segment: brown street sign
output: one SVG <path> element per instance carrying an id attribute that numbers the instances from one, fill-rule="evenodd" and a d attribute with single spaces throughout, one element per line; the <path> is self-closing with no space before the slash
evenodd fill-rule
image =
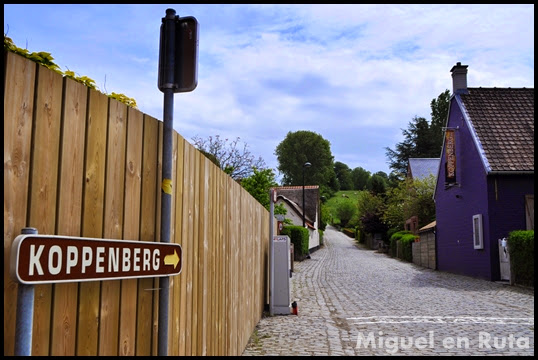
<path id="1" fill-rule="evenodd" d="M 110 280 L 133 278 L 158 277 L 176 275 L 181 272 L 182 264 L 182 249 L 180 244 L 136 241 L 73 237 L 50 235 L 19 235 L 14 240 L 11 251 L 11 261 L 10 272 L 12 277 L 20 283 L 29 284 Z"/>

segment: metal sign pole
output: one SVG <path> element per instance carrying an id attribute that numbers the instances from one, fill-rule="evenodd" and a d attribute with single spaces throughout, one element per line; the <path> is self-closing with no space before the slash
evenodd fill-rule
<path id="1" fill-rule="evenodd" d="M 173 127 L 174 69 L 175 69 L 176 19 L 175 10 L 171 9 L 166 9 L 166 18 L 163 18 L 164 34 L 164 44 L 160 45 L 165 47 L 165 84 L 164 88 L 163 133 L 162 188 L 161 195 L 161 237 L 160 241 L 166 243 L 170 243 L 171 200 L 172 194 L 172 167 Z M 164 277 L 159 279 L 159 310 L 158 333 L 158 356 L 168 356 L 168 335 L 169 313 L 169 277 Z"/>
<path id="2" fill-rule="evenodd" d="M 18 286 L 17 302 L 16 317 L 16 329 L 14 354 L 17 356 L 31 356 L 32 344 L 32 333 L 34 309 L 34 285 L 29 285 L 20 283 Z M 28 227 L 22 229 L 21 234 L 36 234 L 39 232 L 34 228 Z M 12 258 L 11 261 L 15 261 Z"/>
<path id="3" fill-rule="evenodd" d="M 197 20 L 193 17 L 186 17 L 180 18 L 173 9 L 166 9 L 166 15 L 162 20 L 160 38 L 159 61 L 158 88 L 164 93 L 163 130 L 163 149 L 161 207 L 161 242 L 170 243 L 171 206 L 173 190 L 172 185 L 173 121 L 173 95 L 177 92 L 186 92 L 194 90 L 197 84 L 198 25 Z M 158 340 L 158 355 L 168 355 L 168 342 L 169 278 L 162 278 L 160 282 Z"/>

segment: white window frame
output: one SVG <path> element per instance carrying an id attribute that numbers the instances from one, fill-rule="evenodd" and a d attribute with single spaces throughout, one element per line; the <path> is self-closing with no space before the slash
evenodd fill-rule
<path id="1" fill-rule="evenodd" d="M 474 249 L 483 249 L 484 247 L 483 233 L 482 214 L 475 214 L 477 215 L 473 215 L 472 219 L 473 233 L 473 243 Z"/>

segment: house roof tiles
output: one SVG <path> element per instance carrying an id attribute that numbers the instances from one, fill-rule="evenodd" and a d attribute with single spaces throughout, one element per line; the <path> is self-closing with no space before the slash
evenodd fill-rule
<path id="1" fill-rule="evenodd" d="M 490 171 L 534 171 L 534 88 L 483 88 L 468 88 L 468 93 L 459 95 L 478 138 L 481 144 L 490 167 Z"/>
<path id="2" fill-rule="evenodd" d="M 319 199 L 319 185 L 305 185 L 305 216 L 310 219 L 316 219 L 317 212 Z M 272 188 L 276 191 L 277 195 L 281 195 L 294 202 L 300 208 L 302 208 L 303 194 L 302 189 L 304 188 L 301 186 L 283 186 Z"/>

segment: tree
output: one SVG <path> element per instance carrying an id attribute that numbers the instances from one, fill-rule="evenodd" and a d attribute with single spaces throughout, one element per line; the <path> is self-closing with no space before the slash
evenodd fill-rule
<path id="1" fill-rule="evenodd" d="M 336 209 L 336 213 L 338 217 L 340 220 L 340 224 L 342 227 L 346 227 L 354 216 L 356 215 L 357 211 L 357 206 L 350 200 L 346 200 L 339 203 L 337 208 Z"/>
<path id="2" fill-rule="evenodd" d="M 407 178 L 396 187 L 388 190 L 386 198 L 387 200 L 387 207 L 383 219 L 389 228 L 394 229 L 403 230 L 406 220 L 413 216 L 418 216 L 419 228 L 435 220 L 435 204 L 433 198 L 433 194 L 435 187 L 436 179 L 435 175 L 431 174 L 427 177 L 422 179 L 415 179 Z"/>
<path id="3" fill-rule="evenodd" d="M 355 190 L 362 190 L 366 189 L 367 182 L 371 175 L 371 173 L 361 167 L 357 167 L 352 170 L 352 174 L 353 188 Z"/>
<path id="4" fill-rule="evenodd" d="M 242 187 L 246 190 L 268 210 L 270 209 L 270 189 L 279 185 L 275 182 L 275 175 L 272 169 L 268 169 L 258 170 L 255 167 L 253 170 L 253 174 L 249 177 L 242 179 L 240 183 Z"/>
<path id="5" fill-rule="evenodd" d="M 372 194 L 376 196 L 385 194 L 387 186 L 387 182 L 386 178 L 381 175 L 377 173 L 370 177 L 367 183 L 367 188 Z"/>
<path id="6" fill-rule="evenodd" d="M 416 116 L 408 125 L 408 130 L 402 130 L 405 139 L 396 145 L 395 149 L 385 148 L 387 157 L 389 161 L 390 168 L 402 175 L 407 174 L 407 167 L 409 158 L 438 158 L 441 154 L 443 135 L 442 128 L 446 121 L 448 114 L 448 109 L 450 98 L 450 90 L 446 90 L 430 102 L 431 110 L 431 124 L 425 118 Z"/>
<path id="7" fill-rule="evenodd" d="M 386 147 L 386 154 L 389 159 L 389 166 L 396 171 L 406 175 L 409 158 L 422 157 L 430 157 L 429 141 L 429 126 L 427 120 L 422 117 L 415 117 L 412 121 L 408 123 L 408 130 L 402 130 L 405 139 L 396 145 L 396 149 L 394 150 Z"/>
<path id="8" fill-rule="evenodd" d="M 361 234 L 369 233 L 370 234 L 381 233 L 385 235 L 387 227 L 383 221 L 383 216 L 385 208 L 383 198 L 380 197 L 371 192 L 366 191 L 362 191 L 359 195 L 358 205 L 359 227 Z M 383 178 L 380 174 L 372 176 L 381 179 Z"/>
<path id="9" fill-rule="evenodd" d="M 337 161 L 334 166 L 336 177 L 338 180 L 340 186 L 340 190 L 352 190 L 353 188 L 353 183 L 352 179 L 351 170 L 347 165 L 341 162 Z"/>
<path id="10" fill-rule="evenodd" d="M 227 138 L 223 140 L 219 135 L 214 136 L 210 136 L 206 139 L 196 136 L 192 138 L 195 147 L 199 150 L 224 171 L 237 181 L 247 177 L 253 174 L 254 169 L 262 170 L 266 168 L 265 162 L 261 157 L 255 158 L 248 149 L 248 146 L 245 142 L 240 149 L 240 136 L 229 143 Z"/>
<path id="11" fill-rule="evenodd" d="M 284 140 L 276 146 L 275 153 L 279 164 L 278 169 L 282 175 L 282 184 L 289 186 L 299 186 L 303 185 L 303 170 L 306 185 L 320 185 L 320 192 L 324 195 L 324 191 L 331 190 L 335 185 L 335 179 L 334 162 L 330 147 L 330 142 L 318 134 L 310 131 L 301 130 L 303 131 L 289 132 Z M 311 162 L 310 168 L 304 168 L 305 162 Z"/>
<path id="12" fill-rule="evenodd" d="M 437 154 L 439 154 L 434 157 L 438 157 L 442 150 L 443 137 L 443 133 L 442 129 L 445 125 L 447 121 L 449 104 L 451 95 L 448 89 L 439 95 L 437 99 L 433 99 L 430 104 L 431 110 L 431 121 L 430 126 L 432 142 L 435 152 L 435 148 L 437 145 Z"/>

